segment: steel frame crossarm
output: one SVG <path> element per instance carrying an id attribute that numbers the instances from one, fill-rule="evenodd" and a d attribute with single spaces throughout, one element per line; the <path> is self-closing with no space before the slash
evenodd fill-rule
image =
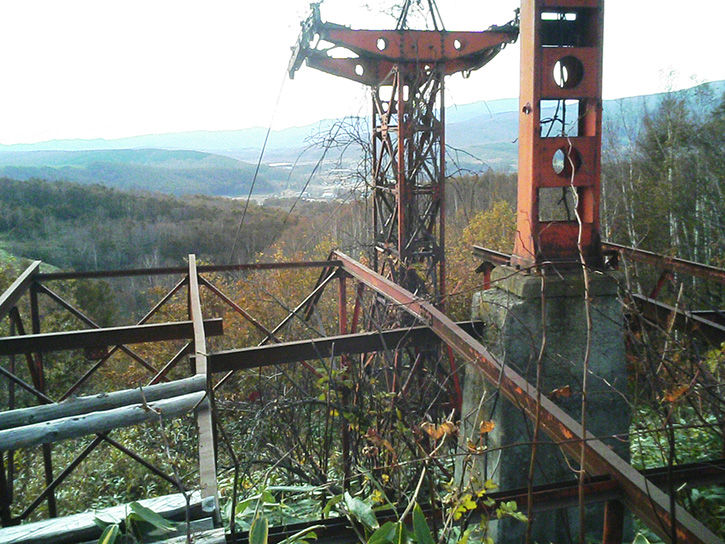
<path id="1" fill-rule="evenodd" d="M 236 370 L 245 370 L 280 364 L 288 364 L 329 357 L 333 355 L 350 355 L 398 349 L 412 345 L 418 348 L 438 345 L 441 341 L 428 327 L 408 327 L 379 331 L 347 334 L 246 348 L 228 350 L 212 353 L 208 355 L 209 372 L 214 373 Z M 477 326 L 482 322 L 462 322 L 457 325 L 475 334 Z"/>
<path id="2" fill-rule="evenodd" d="M 439 30 L 356 30 L 337 24 L 322 21 L 318 5 L 312 4 L 312 13 L 301 25 L 301 33 L 290 60 L 288 71 L 291 79 L 306 59 L 308 65 L 322 71 L 370 85 L 379 85 L 385 80 L 395 64 L 407 62 L 438 64 L 446 75 L 479 68 L 491 60 L 506 44 L 514 42 L 518 36 L 518 21 L 513 21 L 505 25 L 478 32 L 463 32 Z M 318 47 L 320 41 L 334 44 L 355 54 L 356 58 L 334 58 Z"/>
<path id="3" fill-rule="evenodd" d="M 712 280 L 721 283 L 725 283 L 725 269 L 664 255 L 632 247 L 617 244 L 610 242 L 603 242 L 602 247 L 606 250 L 619 252 L 624 257 L 633 260 L 645 263 L 661 268 L 703 278 L 707 280 Z"/>
<path id="4" fill-rule="evenodd" d="M 503 366 L 484 346 L 431 304 L 421 299 L 344 254 L 336 250 L 332 255 L 341 261 L 345 271 L 390 300 L 431 328 L 440 338 L 461 356 L 480 370 L 486 380 L 498 387 L 502 394 L 534 420 L 537 407 L 537 390 L 509 366 Z M 670 508 L 670 498 L 640 473 L 589 432 L 586 436 L 584 469 L 591 475 L 609 475 L 618 485 L 623 495 L 623 502 L 652 530 L 667 542 L 671 542 L 670 527 L 675 523 L 678 542 L 715 544 L 721 543 L 720 539 L 679 505 L 675 505 L 674 520 Z M 545 433 L 568 455 L 578 458 L 584 438 L 580 424 L 550 400 L 542 395 L 539 406 L 541 426 Z"/>
<path id="5" fill-rule="evenodd" d="M 188 320 L 179 322 L 159 323 L 107 328 L 99 328 L 70 331 L 13 336 L 0 338 L 0 355 L 22 354 L 32 352 L 36 353 L 91 348 L 104 348 L 110 345 L 119 345 L 154 342 L 170 340 L 190 339 L 194 332 L 193 323 Z M 223 335 L 222 319 L 218 318 L 203 321 L 203 328 L 206 335 Z M 156 368 L 150 367 L 150 371 L 157 372 Z"/>

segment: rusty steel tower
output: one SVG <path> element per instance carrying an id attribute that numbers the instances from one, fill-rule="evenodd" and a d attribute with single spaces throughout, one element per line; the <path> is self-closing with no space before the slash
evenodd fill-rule
<path id="1" fill-rule="evenodd" d="M 602 58 L 603 0 L 525 0 L 521 14 L 521 83 L 519 117 L 519 162 L 517 224 L 517 235 L 512 264 L 526 266 L 554 263 L 560 266 L 579 262 L 580 254 L 589 265 L 600 266 L 602 259 L 599 227 L 602 121 Z"/>
<path id="2" fill-rule="evenodd" d="M 445 123 L 444 76 L 460 72 L 469 72 L 483 66 L 518 36 L 517 21 L 480 32 L 453 32 L 445 30 L 434 3 L 429 3 L 433 30 L 411 30 L 407 28 L 408 1 L 398 21 L 397 28 L 392 30 L 357 30 L 320 20 L 319 4 L 312 4 L 312 15 L 303 22 L 301 35 L 290 62 L 289 70 L 291 78 L 304 61 L 313 68 L 368 85 L 372 92 L 372 170 L 374 251 L 373 266 L 375 271 L 442 307 L 446 291 L 445 252 Z M 323 43 L 352 52 L 354 58 L 337 58 L 330 55 Z"/>

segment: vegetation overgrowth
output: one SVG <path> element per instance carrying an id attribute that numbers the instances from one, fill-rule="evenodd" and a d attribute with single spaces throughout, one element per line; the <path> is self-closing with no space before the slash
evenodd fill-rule
<path id="1" fill-rule="evenodd" d="M 446 405 L 444 375 L 426 371 L 401 386 L 395 359 L 383 355 L 381 359 L 333 357 L 235 374 L 219 391 L 215 403 L 220 428 L 219 460 L 223 511 L 236 530 L 250 530 L 254 544 L 265 543 L 269 525 L 336 515 L 352 518 L 361 542 L 488 542 L 488 519 L 506 515 L 527 523 L 519 504 L 505 504 L 480 517 L 493 482 L 455 479 L 455 459 L 481 455 L 491 422 L 462 439 L 455 415 Z M 156 195 L 138 196 L 96 187 L 2 180 L 0 198 L 4 213 L 0 226 L 6 249 L 26 257 L 42 258 L 64 268 L 97 268 L 178 264 L 192 251 L 210 261 L 226 260 L 241 205 L 197 196 L 184 202 Z M 649 112 L 627 148 L 605 157 L 602 223 L 606 239 L 722 266 L 725 240 L 723 223 L 725 99 L 709 117 L 667 96 L 657 109 Z M 713 346 L 646 323 L 628 309 L 631 326 L 626 340 L 631 379 L 621 398 L 634 409 L 631 431 L 632 461 L 639 469 L 723 457 L 723 396 L 725 346 Z M 369 203 L 364 199 L 332 203 L 277 200 L 262 207 L 251 206 L 242 234 L 244 261 L 323 259 L 335 247 L 367 263 L 370 254 Z M 449 289 L 446 310 L 456 319 L 468 318 L 471 294 L 481 287 L 470 248 L 473 243 L 510 252 L 515 234 L 515 176 L 491 171 L 452 179 L 447 192 Z M 103 445 L 58 492 L 62 514 L 178 490 Z M 207 275 L 208 280 L 268 327 L 280 322 L 317 282 L 319 270 L 280 270 L 262 273 Z M 193 489 L 196 481 L 196 440 L 191 417 L 171 422 L 116 431 L 115 435 L 157 465 L 180 475 L 183 489 Z M 121 308 L 114 304 L 113 283 L 91 280 L 64 283 L 59 292 L 107 324 L 123 321 Z M 225 337 L 210 339 L 210 350 L 254 345 L 265 339 L 260 330 L 205 290 L 205 317 L 224 317 Z M 661 293 L 664 300 L 698 309 L 722 308 L 723 287 L 676 274 Z M 724 537 L 725 494 L 721 487 L 672 490 L 699 517 Z M 295 320 L 278 334 L 279 341 L 337 334 L 336 297 L 324 296 L 309 321 Z M 145 372 L 118 355 L 80 391 L 88 393 L 144 384 Z M 48 356 L 48 383 L 64 391 L 90 362 L 81 352 Z M 41 452 L 19 451 L 13 454 L 17 484 L 29 498 L 42 489 Z M 647 293 L 659 271 L 638 267 L 626 270 L 621 291 Z M 138 347 L 140 356 L 161 365 L 181 347 L 172 342 Z M 60 330 L 76 325 L 60 310 L 43 301 L 43 330 Z M 160 312 L 158 320 L 184 319 L 187 311 L 185 293 L 179 292 Z M 89 439 L 55 444 L 54 459 L 64 466 Z M 369 328 L 380 324 L 372 296 L 365 292 L 360 318 Z M 165 293 L 165 282 L 136 286 L 148 307 Z M 437 504 L 443 509 L 435 522 L 425 522 L 418 504 Z M 7 286 L 18 267 L 6 264 L 0 278 Z M 375 514 L 393 510 L 396 521 L 380 523 Z M 314 530 L 296 536 L 298 542 L 309 542 L 317 536 Z M 643 528 L 636 541 L 656 541 Z M 354 312 L 354 297 L 348 293 L 348 316 Z M 169 377 L 182 377 L 187 369 L 178 368 Z"/>

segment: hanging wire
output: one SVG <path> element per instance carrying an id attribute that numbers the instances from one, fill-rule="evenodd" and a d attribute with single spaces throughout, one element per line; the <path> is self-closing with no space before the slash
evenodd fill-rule
<path id="1" fill-rule="evenodd" d="M 256 182 L 269 138 L 281 98 L 285 83 L 288 76 L 287 70 L 285 69 L 270 120 L 256 166 L 255 171 L 249 190 L 241 218 L 234 235 L 233 241 L 228 260 L 229 264 L 233 264 L 233 259 L 244 223 L 251 198 Z"/>

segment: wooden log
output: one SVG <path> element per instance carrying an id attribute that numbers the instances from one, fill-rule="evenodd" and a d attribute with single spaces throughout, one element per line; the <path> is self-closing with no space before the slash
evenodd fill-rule
<path id="1" fill-rule="evenodd" d="M 54 420 L 0 431 L 0 451 L 15 450 L 83 436 L 90 434 L 107 432 L 113 429 L 134 425 L 148 421 L 158 421 L 159 411 L 164 419 L 176 418 L 190 411 L 203 399 L 206 393 L 202 391 L 148 403 L 148 405 L 135 405 Z"/>
<path id="2" fill-rule="evenodd" d="M 0 528 L 0 544 L 77 544 L 78 542 L 91 541 L 96 544 L 101 534 L 101 529 L 93 522 L 96 517 L 107 520 L 120 521 L 124 519 L 130 510 L 127 504 L 122 504 L 111 507 L 71 515 L 65 517 L 22 524 L 22 525 Z M 185 522 L 187 506 L 185 498 L 179 493 L 160 497 L 138 500 L 140 504 L 150 509 L 165 518 L 180 522 Z M 192 521 L 206 516 L 201 507 L 201 498 L 198 491 L 190 492 L 189 516 Z"/>
<path id="3" fill-rule="evenodd" d="M 206 386 L 206 378 L 202 375 L 197 375 L 192 377 L 165 383 L 133 389 L 82 397 L 72 398 L 60 403 L 43 405 L 7 411 L 0 413 L 0 430 L 23 426 L 74 416 L 113 409 L 134 404 L 140 404 L 144 401 L 151 402 L 183 395 L 204 390 Z"/>

